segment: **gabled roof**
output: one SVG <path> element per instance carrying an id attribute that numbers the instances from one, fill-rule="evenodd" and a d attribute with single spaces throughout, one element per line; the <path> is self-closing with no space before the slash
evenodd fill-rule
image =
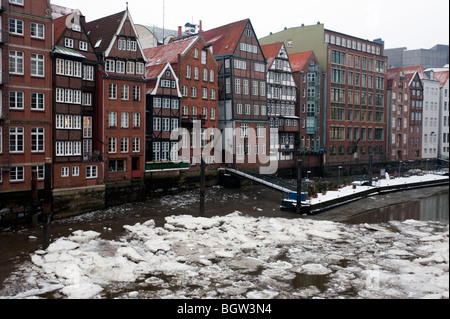
<path id="1" fill-rule="evenodd" d="M 69 13 L 68 15 L 67 15 L 54 19 L 53 24 L 54 22 L 54 35 L 55 41 L 57 41 L 63 33 L 66 30 L 67 26 L 66 22 L 70 15 Z"/>
<path id="2" fill-rule="evenodd" d="M 306 63 L 312 54 L 314 54 L 313 51 L 305 51 L 307 52 L 303 52 L 291 54 L 290 53 L 289 57 L 293 73 L 294 72 L 298 72 L 302 70 L 305 66 Z"/>
<path id="3" fill-rule="evenodd" d="M 95 43 L 101 39 L 103 39 L 100 46 L 95 49 L 100 52 L 107 52 L 120 29 L 121 26 L 125 20 L 126 16 L 127 10 L 105 17 L 92 21 L 86 24 L 87 31 L 88 31 L 93 43 Z"/>
<path id="4" fill-rule="evenodd" d="M 278 42 L 272 44 L 262 45 L 261 48 L 265 57 L 266 57 L 267 61 L 267 70 L 269 70 L 275 60 L 284 44 L 283 42 Z"/>
<path id="5" fill-rule="evenodd" d="M 172 64 L 178 62 L 178 54 L 182 55 L 186 53 L 189 49 L 199 38 L 198 36 L 195 36 L 168 44 L 166 45 L 153 48 L 144 49 L 144 53 L 147 59 L 147 66 L 153 66 L 162 64 L 166 64 L 168 62 Z"/>
<path id="6" fill-rule="evenodd" d="M 246 26 L 250 21 L 248 18 L 244 20 L 238 21 L 230 24 L 206 31 L 200 33 L 203 37 L 205 41 L 213 46 L 213 55 L 221 55 L 232 54 L 235 50 L 243 33 Z"/>
<path id="7" fill-rule="evenodd" d="M 105 57 L 108 57 L 111 50 L 115 42 L 117 37 L 122 29 L 125 22 L 127 18 L 129 18 L 135 35 L 136 35 L 138 48 L 142 55 L 145 60 L 145 56 L 138 38 L 138 33 L 136 29 L 132 18 L 127 7 L 127 10 L 90 22 L 86 24 L 86 29 L 93 43 L 98 43 L 98 47 L 95 48 L 99 52 L 103 52 Z"/>
<path id="8" fill-rule="evenodd" d="M 170 63 L 168 61 L 167 63 L 153 66 L 147 68 L 146 80 L 157 80 L 155 81 L 148 82 L 146 94 L 156 95 L 158 90 L 162 75 L 169 69 L 176 82 L 177 93 L 178 97 L 182 98 L 182 95 L 179 86 L 179 80 L 174 71 Z"/>

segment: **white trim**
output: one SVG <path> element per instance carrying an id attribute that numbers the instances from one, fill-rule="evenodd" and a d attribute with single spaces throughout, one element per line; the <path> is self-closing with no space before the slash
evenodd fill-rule
<path id="1" fill-rule="evenodd" d="M 138 33 L 136 29 L 132 18 L 128 10 L 129 9 L 127 9 L 122 19 L 118 29 L 114 35 L 113 38 L 110 43 L 109 46 L 105 52 L 105 58 L 109 57 L 111 51 L 113 47 L 117 40 L 118 35 L 119 36 L 120 32 L 122 29 L 127 18 L 127 16 L 130 20 L 133 31 L 135 33 L 136 39 L 137 44 L 142 57 L 146 63 L 148 61 L 145 55 L 141 45 L 139 39 Z"/>
<path id="2" fill-rule="evenodd" d="M 155 88 L 151 93 L 151 95 L 156 95 L 159 87 L 162 75 L 165 74 L 166 70 L 169 68 L 171 71 L 171 73 L 174 77 L 176 82 L 178 97 L 181 98 L 182 98 L 182 96 L 179 85 L 179 80 L 174 71 L 170 63 L 168 61 L 166 65 L 164 68 L 160 73 L 157 78 L 157 82 Z"/>

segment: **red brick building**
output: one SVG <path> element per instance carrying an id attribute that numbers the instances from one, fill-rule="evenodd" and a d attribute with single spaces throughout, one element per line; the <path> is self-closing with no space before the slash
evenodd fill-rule
<path id="1" fill-rule="evenodd" d="M 96 73 L 98 60 L 92 43 L 86 32 L 85 23 L 85 17 L 76 12 L 54 19 L 54 28 L 55 44 L 52 52 L 53 66 L 53 150 L 53 185 L 54 189 L 103 185 L 103 156 L 101 148 L 93 142 L 99 138 L 94 128 L 98 126 L 98 119 L 95 112 L 97 108 Z"/>
<path id="2" fill-rule="evenodd" d="M 422 117 L 423 111 L 423 86 L 418 72 L 404 72 L 403 68 L 388 69 L 388 97 L 389 113 L 388 117 L 389 133 L 388 147 L 390 152 L 390 160 L 395 161 L 414 160 L 418 160 L 422 158 L 422 125 L 423 121 Z"/>
<path id="3" fill-rule="evenodd" d="M 212 52 L 218 64 L 219 70 L 218 78 L 219 120 L 219 128 L 222 133 L 223 143 L 225 151 L 223 157 L 224 163 L 255 169 L 269 163 L 270 142 L 269 137 L 269 122 L 267 112 L 266 67 L 266 61 L 253 27 L 249 18 L 217 28 L 199 33 L 211 47 Z"/>
<path id="4" fill-rule="evenodd" d="M 104 155 L 104 179 L 106 183 L 118 181 L 137 179 L 143 179 L 145 166 L 145 57 L 139 42 L 132 18 L 127 7 L 125 11 L 87 23 L 87 29 L 95 50 L 100 61 L 99 71 L 97 77 L 98 94 L 97 99 L 97 111 L 98 123 L 97 130 L 99 139 L 94 142 L 94 148 L 101 147 Z"/>
<path id="5" fill-rule="evenodd" d="M 179 122 L 181 130 L 181 145 L 177 145 L 181 148 L 181 161 L 189 164 L 191 170 L 198 170 L 201 159 L 201 149 L 211 143 L 214 144 L 218 126 L 218 99 L 217 94 L 218 84 L 218 70 L 217 63 L 208 46 L 200 35 L 183 38 L 179 38 L 167 45 L 151 49 L 145 51 L 148 61 L 148 69 L 152 70 L 159 65 L 170 63 L 179 81 L 179 87 L 181 94 L 179 109 Z M 216 161 L 220 159 L 221 154 L 215 154 L 219 157 L 215 159 L 213 151 L 205 157 L 205 162 L 215 168 Z M 157 108 L 153 102 L 152 111 L 156 117 Z"/>
<path id="6" fill-rule="evenodd" d="M 289 54 L 289 57 L 292 67 L 294 79 L 298 89 L 297 94 L 296 108 L 301 119 L 299 126 L 299 146 L 300 154 L 319 154 L 322 144 L 321 138 L 325 136 L 323 131 L 322 118 L 323 113 L 322 108 L 322 93 L 321 77 L 322 72 L 318 61 L 313 51 L 307 51 L 305 52 Z"/>
<path id="7" fill-rule="evenodd" d="M 43 187 L 45 160 L 52 157 L 52 77 L 50 53 L 52 49 L 52 20 L 50 3 L 46 0 L 2 0 L 0 12 L 0 54 L 1 58 L 0 75 L 0 192 L 19 191 L 31 190 L 32 170 L 37 171 L 39 189 Z"/>

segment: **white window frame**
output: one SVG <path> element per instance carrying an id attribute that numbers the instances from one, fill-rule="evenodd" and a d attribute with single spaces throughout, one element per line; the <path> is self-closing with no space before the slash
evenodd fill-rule
<path id="1" fill-rule="evenodd" d="M 30 33 L 32 38 L 43 39 L 45 39 L 45 26 L 46 25 L 33 22 L 31 22 L 30 27 L 31 27 L 31 31 Z"/>
<path id="2" fill-rule="evenodd" d="M 98 178 L 98 166 L 94 165 L 90 166 L 86 166 L 86 179 L 94 179 Z"/>
<path id="3" fill-rule="evenodd" d="M 31 149 L 31 153 L 44 153 L 45 151 L 45 128 L 43 127 L 32 127 L 31 130 L 30 137 L 31 135 L 30 145 Z M 34 146 L 33 144 L 34 141 Z"/>

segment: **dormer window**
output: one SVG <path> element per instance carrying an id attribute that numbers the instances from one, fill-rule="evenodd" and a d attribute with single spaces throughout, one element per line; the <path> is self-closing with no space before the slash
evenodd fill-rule
<path id="1" fill-rule="evenodd" d="M 81 26 L 78 24 L 72 23 L 72 30 L 74 31 L 81 32 Z"/>

